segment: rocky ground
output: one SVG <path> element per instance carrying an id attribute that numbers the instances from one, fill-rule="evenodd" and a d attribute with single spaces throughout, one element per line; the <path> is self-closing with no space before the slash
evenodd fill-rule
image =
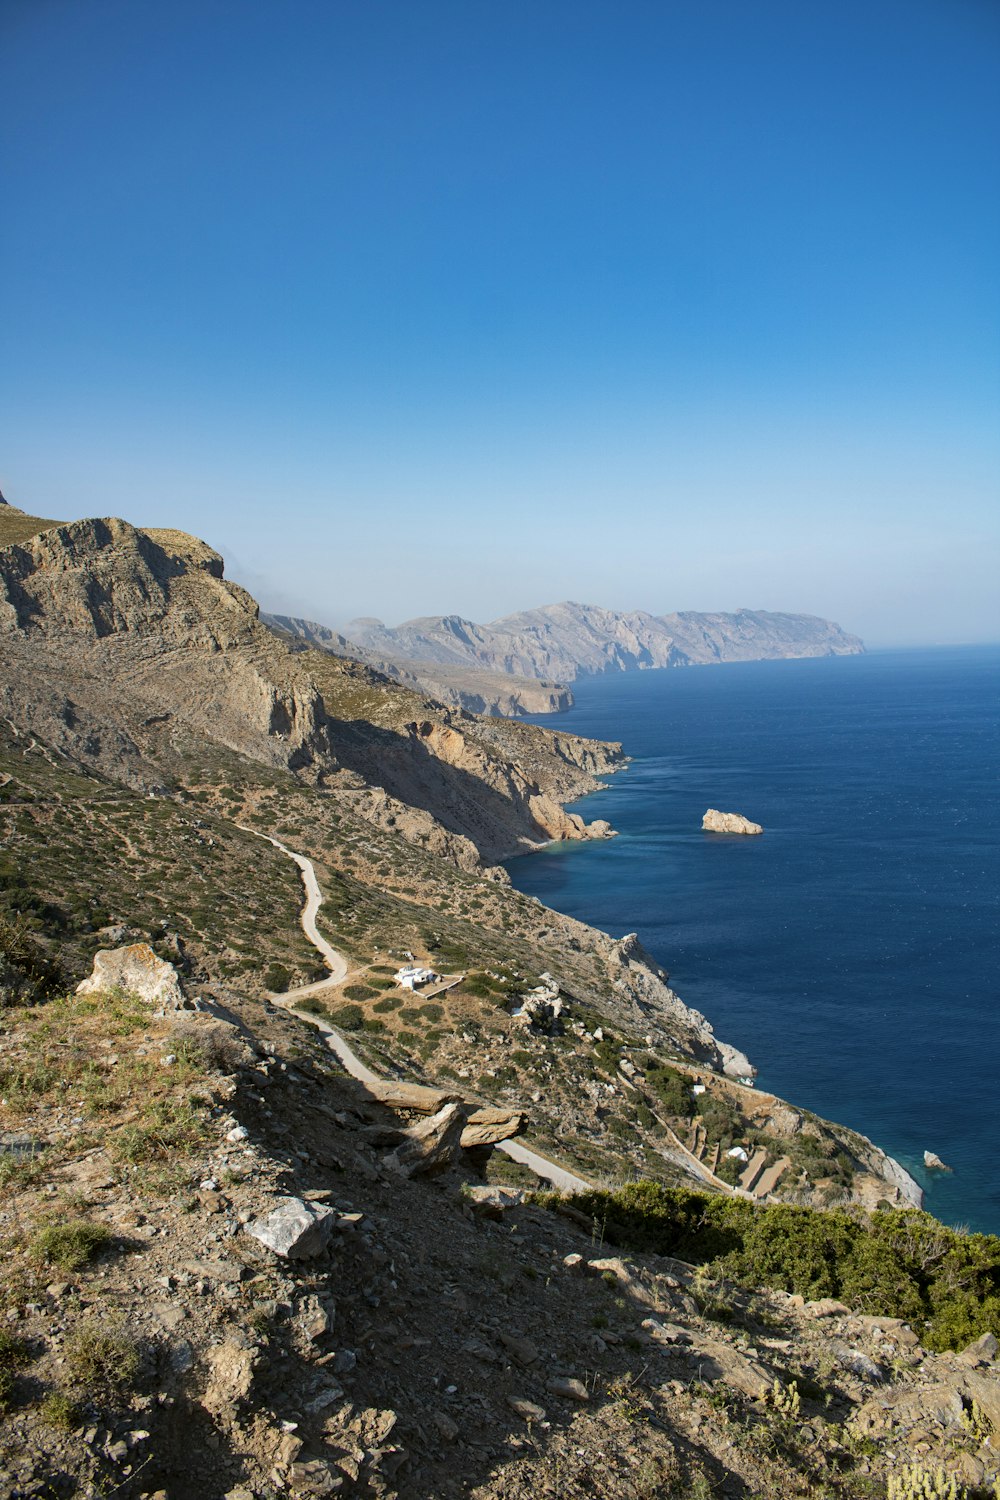
<path id="1" fill-rule="evenodd" d="M 0 1349 L 6 1402 L 0 1492 L 8 1496 L 154 1496 L 190 1500 L 344 1493 L 425 1500 L 538 1496 L 877 1496 L 905 1464 L 943 1465 L 975 1494 L 992 1493 L 1000 1428 L 1000 1368 L 991 1336 L 961 1355 L 929 1355 L 905 1325 L 826 1304 L 719 1284 L 679 1261 L 609 1253 L 598 1228 L 482 1182 L 459 1149 L 436 1174 L 397 1171 L 399 1133 L 410 1124 L 342 1075 L 312 1027 L 279 1011 L 219 991 L 209 1012 L 156 1018 L 136 1003 L 97 995 L 8 1015 L 3 1039 L 6 1185 L 0 1226 L 7 1270 Z M 272 1215 L 293 1200 L 313 1223 L 303 1259 L 275 1239 Z M 45 1074 L 40 1050 L 69 1049 L 62 1069 Z"/>

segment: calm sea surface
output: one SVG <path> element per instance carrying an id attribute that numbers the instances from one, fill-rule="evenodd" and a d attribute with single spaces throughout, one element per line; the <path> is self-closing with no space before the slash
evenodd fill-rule
<path id="1" fill-rule="evenodd" d="M 926 1206 L 945 1221 L 1000 1233 L 1000 1007 L 997 1002 L 1000 919 L 1000 712 L 1000 646 L 881 653 L 813 661 L 739 664 L 600 677 L 575 684 L 577 706 L 567 714 L 535 722 L 622 743 L 634 762 L 576 810 L 611 821 L 621 835 L 610 843 L 556 845 L 507 866 L 517 887 L 618 937 L 633 929 L 667 970 L 681 998 L 706 1013 L 719 1037 L 743 1048 L 759 1070 L 758 1085 L 864 1132 L 904 1164 L 927 1191 Z M 707 807 L 740 812 L 765 826 L 761 838 L 718 837 L 699 831 Z M 925 1147 L 955 1168 L 951 1174 L 927 1173 L 921 1164 Z"/>

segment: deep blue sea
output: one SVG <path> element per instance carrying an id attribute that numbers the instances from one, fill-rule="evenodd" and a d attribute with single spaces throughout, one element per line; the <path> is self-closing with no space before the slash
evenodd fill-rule
<path id="1" fill-rule="evenodd" d="M 742 1047 L 759 1070 L 758 1085 L 863 1132 L 905 1165 L 926 1190 L 926 1207 L 947 1222 L 1000 1234 L 1000 799 L 1000 647 L 963 647 L 609 675 L 575 684 L 576 706 L 567 714 L 535 721 L 584 735 L 622 741 L 633 763 L 575 810 L 611 821 L 621 836 L 607 843 L 555 845 L 507 865 L 516 886 L 548 904 L 619 936 L 633 929 L 667 970 L 679 995 L 710 1018 L 719 1037 Z M 702 834 L 701 817 L 708 806 L 741 813 L 765 826 L 762 838 Z M 925 1147 L 937 1153 L 954 1171 L 928 1174 L 921 1163 Z"/>

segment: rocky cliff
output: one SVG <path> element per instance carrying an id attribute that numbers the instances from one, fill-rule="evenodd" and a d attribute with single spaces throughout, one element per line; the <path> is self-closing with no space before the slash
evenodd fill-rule
<path id="1" fill-rule="evenodd" d="M 161 786 L 171 761 L 171 742 L 176 733 L 195 733 L 264 765 L 284 768 L 321 784 L 366 785 L 390 801 L 388 814 L 416 837 L 452 835 L 454 852 L 489 864 L 546 839 L 588 837 L 583 819 L 565 812 L 551 793 L 562 788 L 572 744 L 531 735 L 532 773 L 518 763 L 513 728 L 503 745 L 490 722 L 455 711 L 362 665 L 289 645 L 260 623 L 255 601 L 224 577 L 221 558 L 198 540 L 170 530 L 141 531 L 116 518 L 55 526 L 0 550 L 0 629 L 6 668 L 0 700 L 9 718 L 132 785 Z M 580 795 L 598 783 L 580 766 L 572 790 Z"/>
<path id="2" fill-rule="evenodd" d="M 400 682 L 443 703 L 482 715 L 514 717 L 561 712 L 572 706 L 573 696 L 569 688 L 561 684 L 478 668 L 472 665 L 450 665 L 445 662 L 395 659 L 380 655 L 313 621 L 285 615 L 261 614 L 263 622 L 282 636 L 302 641 L 340 657 L 363 662 L 391 680 Z"/>
<path id="3" fill-rule="evenodd" d="M 366 649 L 399 659 L 472 666 L 527 677 L 572 681 L 581 675 L 731 661 L 856 654 L 863 650 L 862 642 L 833 623 L 811 616 L 740 610 L 732 614 L 683 613 L 658 617 L 642 611 L 623 612 L 567 602 L 513 614 L 483 626 L 454 616 L 420 618 L 391 629 L 374 619 L 355 620 L 347 628 L 350 638 Z"/>

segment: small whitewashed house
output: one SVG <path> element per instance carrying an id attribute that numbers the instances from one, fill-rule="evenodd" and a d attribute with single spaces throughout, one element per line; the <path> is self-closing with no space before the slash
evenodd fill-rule
<path id="1" fill-rule="evenodd" d="M 397 985 L 412 992 L 424 985 L 436 981 L 439 977 L 433 970 L 415 965 L 408 965 L 398 970 L 394 977 Z"/>

